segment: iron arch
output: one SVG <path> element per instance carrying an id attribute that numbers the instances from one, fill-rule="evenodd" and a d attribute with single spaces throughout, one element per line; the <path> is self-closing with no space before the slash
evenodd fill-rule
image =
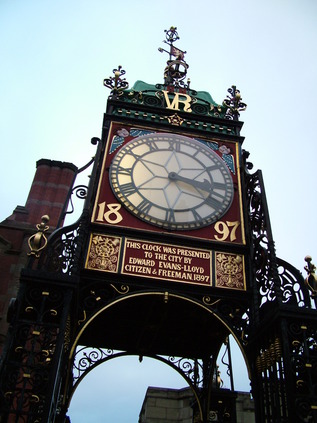
<path id="1" fill-rule="evenodd" d="M 98 351 L 97 353 L 95 349 L 90 352 L 95 355 L 94 359 L 92 359 L 86 355 L 82 360 L 87 360 L 88 366 L 84 372 L 80 375 L 74 384 L 72 388 L 66 405 L 66 409 L 68 409 L 70 405 L 76 390 L 85 377 L 92 371 L 98 367 L 98 366 L 111 360 L 118 359 L 118 358 L 132 356 L 127 352 L 116 352 L 108 351 L 103 357 L 103 351 Z M 198 365 L 190 362 L 189 360 L 182 364 L 182 369 L 175 361 L 170 358 L 172 357 L 167 358 L 153 355 L 145 357 L 150 358 L 159 361 L 165 364 L 170 367 L 178 373 L 185 381 L 191 389 L 195 397 L 198 406 L 200 417 L 202 416 L 202 410 L 200 402 L 199 393 L 197 387 L 193 382 L 189 375 L 193 370 L 193 366 Z M 185 372 L 184 367 L 188 367 Z M 99 354 L 99 359 L 97 356 Z"/>
<path id="2" fill-rule="evenodd" d="M 189 360 L 182 345 L 175 355 L 174 351 L 168 352 L 168 348 L 175 347 L 173 343 L 168 344 L 167 350 L 155 351 L 158 344 L 154 342 L 153 348 L 146 351 L 141 346 L 138 350 L 134 344 L 128 348 L 122 348 L 123 345 L 119 345 L 120 348 L 107 347 L 103 345 L 96 345 L 93 350 L 96 355 L 96 359 L 87 358 L 87 363 L 90 363 L 78 376 L 72 386 L 68 386 L 68 396 L 67 405 L 69 406 L 72 397 L 79 384 L 88 373 L 100 364 L 112 359 L 132 355 L 148 357 L 158 360 L 168 365 L 180 374 L 191 388 L 197 401 L 198 408 L 202 418 L 202 411 L 203 407 L 200 400 L 199 391 L 202 386 L 210 386 L 216 363 L 215 351 L 219 352 L 224 336 L 231 334 L 236 341 L 244 358 L 249 375 L 250 371 L 247 358 L 239 338 L 232 327 L 217 311 L 218 300 L 211 302 L 208 297 L 201 301 L 188 296 L 162 291 L 139 291 L 132 293 L 128 292 L 120 295 L 107 303 L 102 305 L 83 322 L 70 351 L 69 360 L 69 371 L 74 372 L 75 354 L 76 348 L 80 345 L 92 345 L 89 341 L 89 331 L 96 333 L 95 329 L 100 327 L 100 322 L 104 323 L 120 315 L 120 311 L 130 309 L 128 305 L 133 305 L 132 309 L 140 308 L 152 298 L 150 307 L 154 307 L 154 314 L 158 311 L 162 311 L 168 304 L 172 304 L 174 310 L 165 318 L 174 317 L 181 310 L 185 314 L 198 316 L 198 320 L 193 323 L 194 327 L 201 318 L 200 326 L 208 331 L 208 325 L 211 325 L 209 330 L 216 334 L 208 339 L 208 333 L 204 340 L 207 345 L 200 356 L 195 355 L 202 346 L 198 345 L 196 349 L 189 349 Z M 214 342 L 220 329 L 225 334 L 217 341 L 219 347 L 214 350 L 210 350 L 210 344 Z M 174 362 L 176 356 L 184 361 L 188 359 L 188 372 Z M 157 330 L 162 334 L 161 326 L 150 321 L 150 331 Z M 115 345 L 116 339 L 110 330 L 110 336 Z M 203 367 L 208 357 L 208 371 Z M 202 332 L 200 327 L 197 331 L 200 337 Z M 190 327 L 190 336 L 195 337 Z M 184 344 L 193 344 L 187 340 Z M 181 337 L 185 332 L 183 327 Z M 121 332 L 120 339 L 124 338 Z M 167 330 L 165 325 L 162 330 Z M 166 337 L 163 342 L 168 342 Z M 97 350 L 100 355 L 98 359 Z M 143 317 L 142 312 L 139 318 Z"/>

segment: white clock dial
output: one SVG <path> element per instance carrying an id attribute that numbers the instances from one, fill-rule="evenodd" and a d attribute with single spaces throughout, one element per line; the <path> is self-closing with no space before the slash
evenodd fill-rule
<path id="1" fill-rule="evenodd" d="M 113 160 L 110 169 L 110 182 L 114 193 L 118 199 L 128 210 L 139 218 L 151 224 L 171 230 L 189 230 L 206 226 L 218 220 L 230 207 L 234 194 L 232 178 L 226 165 L 220 157 L 206 145 L 196 140 L 176 134 L 162 133 L 155 133 L 141 136 L 127 143 L 117 154 Z"/>

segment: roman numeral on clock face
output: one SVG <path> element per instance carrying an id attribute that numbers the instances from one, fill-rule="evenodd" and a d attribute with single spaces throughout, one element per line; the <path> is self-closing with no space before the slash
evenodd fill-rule
<path id="1" fill-rule="evenodd" d="M 201 219 L 201 215 L 194 209 L 191 210 L 191 211 L 193 215 L 195 221 L 199 221 Z"/>
<path id="2" fill-rule="evenodd" d="M 152 207 L 152 205 L 148 200 L 144 199 L 141 203 L 138 204 L 138 209 L 140 212 L 140 214 L 145 214 L 149 213 L 149 212 Z"/>
<path id="3" fill-rule="evenodd" d="M 165 220 L 170 223 L 176 222 L 175 221 L 175 214 L 173 209 L 170 209 L 166 210 Z"/>
<path id="4" fill-rule="evenodd" d="M 226 198 L 219 195 L 218 196 L 222 199 L 218 199 L 214 197 L 211 195 L 210 195 L 205 199 L 205 203 L 214 208 L 217 209 L 221 208 L 223 206 L 223 202 L 225 199 Z"/>
<path id="5" fill-rule="evenodd" d="M 147 144 L 148 148 L 149 146 L 150 151 L 155 151 L 159 150 L 159 146 L 154 142 Z"/>
<path id="6" fill-rule="evenodd" d="M 120 186 L 120 191 L 122 195 L 127 197 L 135 193 L 136 192 L 136 188 L 134 184 L 131 182 L 124 184 Z"/>
<path id="7" fill-rule="evenodd" d="M 225 191 L 227 187 L 225 183 L 217 182 L 212 182 L 212 187 L 213 189 L 217 189 Z"/>
<path id="8" fill-rule="evenodd" d="M 127 168 L 120 166 L 118 166 L 117 171 L 118 174 L 126 176 L 127 175 L 131 175 L 132 168 Z"/>

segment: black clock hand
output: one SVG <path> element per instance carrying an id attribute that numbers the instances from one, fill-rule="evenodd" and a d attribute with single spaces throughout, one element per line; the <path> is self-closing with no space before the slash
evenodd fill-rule
<path id="1" fill-rule="evenodd" d="M 171 172 L 168 174 L 168 178 L 173 181 L 180 181 L 188 184 L 196 188 L 201 189 L 209 193 L 210 193 L 212 189 L 212 185 L 205 179 L 203 182 L 184 177 L 180 175 L 175 172 Z"/>

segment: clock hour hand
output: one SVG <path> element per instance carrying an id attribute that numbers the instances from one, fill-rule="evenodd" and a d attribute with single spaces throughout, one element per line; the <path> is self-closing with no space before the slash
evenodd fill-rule
<path id="1" fill-rule="evenodd" d="M 184 177 L 180 175 L 175 172 L 171 172 L 168 174 L 168 178 L 173 181 L 178 181 L 186 183 L 196 188 L 201 189 L 209 193 L 212 189 L 212 185 L 205 179 L 203 182 Z"/>

